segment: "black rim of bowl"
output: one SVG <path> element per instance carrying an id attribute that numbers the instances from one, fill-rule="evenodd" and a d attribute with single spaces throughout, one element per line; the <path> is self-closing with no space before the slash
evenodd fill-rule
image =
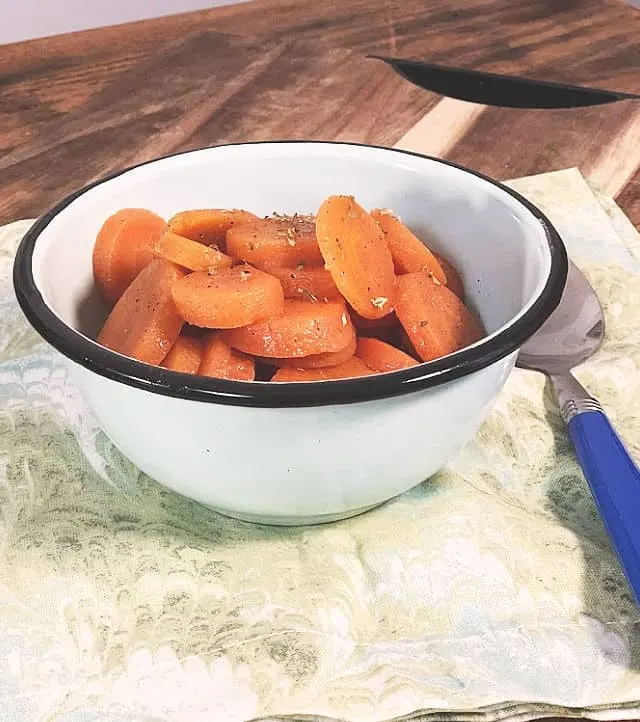
<path id="1" fill-rule="evenodd" d="M 54 218 L 83 193 L 135 168 L 168 158 L 199 151 L 184 151 L 141 163 L 110 174 L 72 193 L 39 218 L 24 236 L 16 254 L 13 277 L 15 290 L 19 304 L 30 323 L 47 342 L 70 360 L 103 377 L 150 392 L 178 398 L 229 405 L 273 408 L 333 405 L 376 400 L 414 392 L 443 384 L 487 367 L 514 352 L 537 331 L 559 303 L 565 284 L 568 265 L 566 250 L 559 234 L 540 210 L 517 192 L 482 174 L 449 161 L 403 150 L 353 143 L 284 140 L 227 144 L 216 147 L 285 144 L 303 144 L 364 147 L 423 158 L 464 171 L 489 183 L 518 200 L 540 223 L 547 240 L 551 256 L 550 272 L 543 290 L 527 312 L 495 336 L 445 357 L 404 370 L 366 377 L 333 381 L 285 383 L 231 381 L 183 374 L 145 364 L 113 352 L 90 340 L 64 323 L 47 305 L 36 285 L 32 271 L 32 256 L 38 237 Z"/>

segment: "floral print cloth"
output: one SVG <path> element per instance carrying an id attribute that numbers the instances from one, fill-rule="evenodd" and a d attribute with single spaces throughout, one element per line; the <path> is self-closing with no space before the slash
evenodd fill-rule
<path id="1" fill-rule="evenodd" d="M 480 433 L 449 468 L 397 499 L 361 517 L 325 526 L 283 529 L 255 526 L 224 518 L 159 486 L 132 466 L 103 435 L 68 378 L 62 360 L 28 326 L 16 304 L 10 280 L 13 252 L 30 222 L 24 220 L 0 230 L 0 721 L 5 722 L 161 722 L 242 722 L 256 717 L 319 716 L 370 722 L 421 712 L 437 719 L 523 719 L 567 712 L 603 718 L 640 716 L 640 620 L 574 457 L 554 402 L 542 376 L 516 369 Z M 636 458 L 640 458 L 640 238 L 616 205 L 590 188 L 578 171 L 569 170 L 512 182 L 554 220 L 573 257 L 594 283 L 606 312 L 607 336 L 603 349 L 576 374 L 602 402 Z"/>

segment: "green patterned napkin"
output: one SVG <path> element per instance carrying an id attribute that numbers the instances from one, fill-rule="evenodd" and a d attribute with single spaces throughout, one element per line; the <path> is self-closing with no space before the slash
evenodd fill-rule
<path id="1" fill-rule="evenodd" d="M 570 448 L 556 407 L 541 375 L 516 370 L 482 430 L 451 467 L 396 500 L 361 517 L 323 527 L 272 529 L 229 520 L 161 488 L 134 468 L 105 438 L 69 381 L 60 358 L 29 329 L 16 304 L 9 280 L 13 253 L 29 222 L 18 222 L 0 230 L 0 721 L 5 722 L 81 722 L 116 721 L 242 722 L 258 716 L 322 716 L 371 722 L 422 711 L 440 719 L 520 719 L 562 713 L 611 719 L 640 716 L 640 620 Z M 594 283 L 606 311 L 608 330 L 605 346 L 577 375 L 604 404 L 635 457 L 640 457 L 640 237 L 613 203 L 593 192 L 576 170 L 517 180 L 512 185 L 536 202 L 555 222 L 573 257 Z"/>

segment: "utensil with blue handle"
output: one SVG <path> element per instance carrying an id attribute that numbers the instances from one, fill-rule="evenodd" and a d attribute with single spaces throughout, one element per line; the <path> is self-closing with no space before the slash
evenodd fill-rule
<path id="1" fill-rule="evenodd" d="M 601 406 L 572 375 L 572 369 L 590 357 L 599 347 L 604 336 L 604 317 L 596 294 L 584 276 L 574 264 L 570 263 L 566 285 L 560 304 L 541 328 L 521 349 L 517 363 L 520 367 L 543 372 L 550 379 L 579 462 L 638 605 L 640 603 L 640 471 L 617 435 Z"/>

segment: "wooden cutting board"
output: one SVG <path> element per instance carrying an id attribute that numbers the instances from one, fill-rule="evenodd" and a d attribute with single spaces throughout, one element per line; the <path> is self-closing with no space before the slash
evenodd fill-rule
<path id="1" fill-rule="evenodd" d="M 258 0 L 199 12 L 0 47 L 0 223 L 39 214 L 68 193 L 105 174 L 170 152 L 222 143 L 289 138 L 352 141 L 387 146 L 394 144 L 441 156 L 502 179 L 576 166 L 616 199 L 636 223 L 640 223 L 640 106 L 630 101 L 596 108 L 561 111 L 526 111 L 486 108 L 445 99 L 412 86 L 378 61 L 367 59 L 369 53 L 428 59 L 433 62 L 640 93 L 640 13 L 619 0 L 356 0 L 336 4 L 335 0 Z"/>
<path id="2" fill-rule="evenodd" d="M 636 178 L 640 179 L 640 101 L 623 101 L 618 104 L 601 107 L 551 111 L 540 111 L 494 108 L 449 98 L 442 98 L 396 142 L 396 147 L 452 160 L 499 179 L 504 179 L 567 167 L 579 167 L 585 177 L 594 182 L 609 196 L 616 197 Z M 640 222 L 640 215 L 634 221 Z"/>

